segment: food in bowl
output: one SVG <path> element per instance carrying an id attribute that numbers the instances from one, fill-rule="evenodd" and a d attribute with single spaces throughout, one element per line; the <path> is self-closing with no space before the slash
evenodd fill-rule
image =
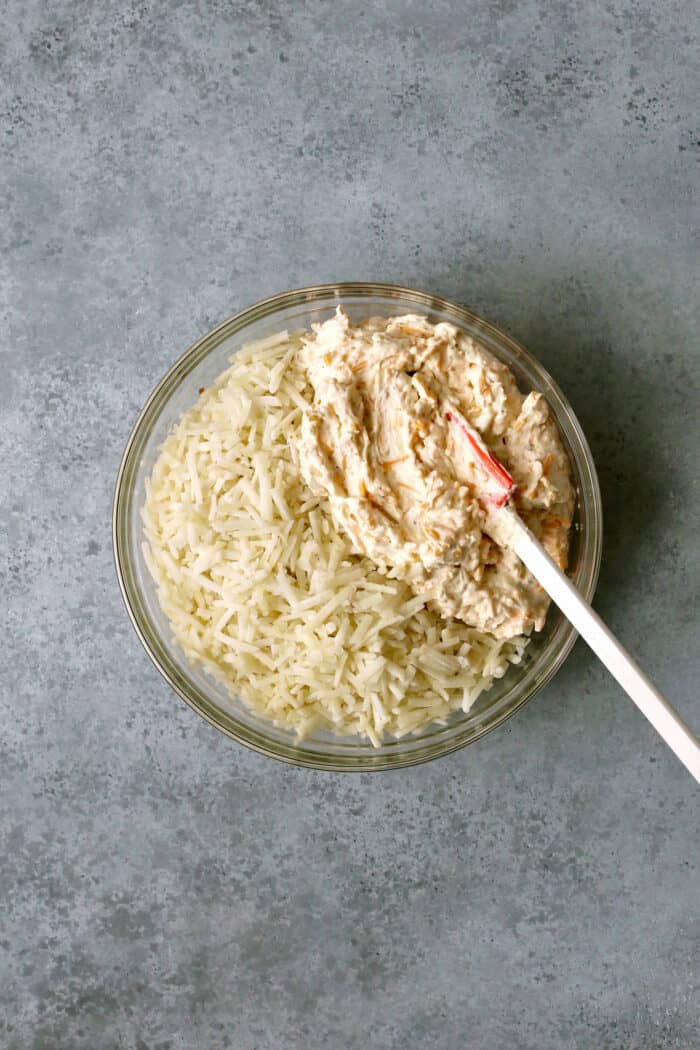
<path id="1" fill-rule="evenodd" d="M 424 559 L 382 556 L 361 528 L 349 527 L 333 505 L 351 498 L 359 516 L 369 511 L 359 503 L 373 496 L 350 483 L 347 497 L 324 482 L 322 473 L 314 472 L 310 442 L 324 401 L 323 380 L 312 370 L 314 348 L 330 334 L 323 324 L 311 335 L 282 333 L 244 348 L 173 429 L 162 447 L 149 481 L 142 513 L 145 533 L 144 556 L 157 585 L 159 601 L 177 642 L 192 662 L 200 663 L 257 714 L 303 737 L 318 730 L 364 736 L 378 747 L 386 736 L 397 738 L 419 732 L 432 723 L 445 724 L 455 710 L 469 711 L 476 698 L 523 656 L 530 631 L 540 623 L 547 604 L 532 590 L 533 604 L 517 633 L 509 623 L 501 590 L 488 612 L 484 577 L 503 573 L 503 559 L 490 541 L 478 540 L 478 506 L 464 512 L 456 504 L 460 493 L 474 505 L 467 478 L 453 484 L 445 452 L 443 502 L 449 505 L 450 523 L 430 553 L 427 535 L 416 526 L 405 542 L 424 546 Z M 370 320 L 354 332 L 340 313 L 332 323 L 361 341 L 372 331 L 390 354 L 393 336 L 410 341 L 418 336 L 396 330 L 401 323 L 419 328 L 421 347 L 447 336 L 446 350 L 455 376 L 459 354 L 472 353 L 483 383 L 490 370 L 502 378 L 504 433 L 482 426 L 486 440 L 506 436 L 526 405 L 509 370 L 452 325 L 434 326 L 419 317 Z M 532 500 L 550 500 L 549 506 L 518 507 L 535 515 L 528 523 L 551 533 L 563 561 L 572 497 L 561 446 L 544 404 L 535 403 L 525 414 L 529 432 L 546 432 L 547 444 L 538 478 L 535 467 L 528 476 Z M 456 600 L 460 553 L 474 560 L 479 599 L 441 607 L 440 600 Z M 449 380 L 450 395 L 478 428 L 465 388 Z M 438 586 L 440 540 L 452 588 Z M 518 565 L 513 594 L 531 585 Z M 423 363 L 415 372 L 429 385 L 433 368 Z M 454 523 L 463 514 L 465 540 Z M 513 461 L 499 447 L 498 453 L 512 470 Z M 556 512 L 563 524 L 545 523 Z M 366 463 L 380 463 L 373 451 Z M 554 457 L 545 471 L 544 457 Z"/>
<path id="2" fill-rule="evenodd" d="M 509 369 L 451 323 L 433 324 L 419 315 L 371 319 L 354 326 L 340 308 L 335 317 L 316 327 L 313 339 L 302 339 L 302 363 L 314 389 L 314 406 L 303 413 L 299 449 L 302 472 L 312 490 L 326 497 L 335 523 L 350 536 L 354 547 L 385 568 L 397 571 L 445 619 L 456 618 L 500 638 L 512 638 L 542 628 L 550 600 L 511 548 L 497 546 L 486 530 L 486 513 L 472 457 L 465 457 L 455 420 L 461 411 L 512 476 L 516 487 L 513 501 L 519 514 L 561 568 L 565 568 L 574 502 L 568 459 L 544 397 L 539 393 L 521 394 Z"/>

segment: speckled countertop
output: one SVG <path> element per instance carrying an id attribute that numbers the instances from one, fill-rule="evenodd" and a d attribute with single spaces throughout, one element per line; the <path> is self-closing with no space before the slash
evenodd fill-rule
<path id="1" fill-rule="evenodd" d="M 289 769 L 234 745 L 178 702 L 144 655 L 121 606 L 110 550 L 110 503 L 120 453 L 139 408 L 164 370 L 190 342 L 237 309 L 285 288 L 334 279 L 385 279 L 451 296 L 503 325 L 539 356 L 565 389 L 585 428 L 599 466 L 607 518 L 598 608 L 694 725 L 698 727 L 698 402 L 700 307 L 698 268 L 698 8 L 688 0 L 652 2 L 326 3 L 9 1 L 2 36 L 0 463 L 2 629 L 0 1045 L 8 1050 L 314 1050 L 686 1048 L 698 1046 L 698 794 L 689 776 L 580 643 L 550 688 L 500 731 L 443 761 L 397 774 L 340 776 Z"/>

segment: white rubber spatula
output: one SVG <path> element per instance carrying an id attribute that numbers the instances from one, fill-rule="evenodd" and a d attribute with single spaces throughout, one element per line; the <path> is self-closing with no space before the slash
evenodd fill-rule
<path id="1" fill-rule="evenodd" d="M 513 479 L 484 444 L 479 434 L 453 405 L 445 405 L 445 416 L 465 452 L 476 467 L 483 484 L 479 489 L 479 497 L 488 514 L 488 529 L 499 544 L 509 546 L 519 557 L 560 609 L 694 777 L 700 784 L 700 744 L 695 736 L 556 564 L 521 519 L 509 501 L 514 488 Z"/>

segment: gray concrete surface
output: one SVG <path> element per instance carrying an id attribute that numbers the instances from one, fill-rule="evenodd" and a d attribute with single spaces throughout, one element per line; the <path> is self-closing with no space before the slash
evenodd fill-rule
<path id="1" fill-rule="evenodd" d="M 62 2 L 10 1 L 4 8 L 2 40 L 1 473 L 2 530 L 0 1044 L 9 1050 L 268 1050 L 657 1048 L 698 1046 L 698 794 L 689 777 L 581 644 L 551 687 L 503 730 L 439 763 L 392 775 L 335 776 L 290 769 L 236 747 L 180 704 L 148 663 L 120 605 L 110 551 L 110 502 L 120 453 L 139 407 L 172 359 L 213 324 L 264 295 L 302 284 L 345 278 L 394 280 L 452 296 L 505 326 L 537 353 L 563 385 L 584 424 L 600 468 L 608 522 L 598 608 L 697 727 L 698 707 L 698 189 L 698 20 L 691 1 L 435 3 Z"/>

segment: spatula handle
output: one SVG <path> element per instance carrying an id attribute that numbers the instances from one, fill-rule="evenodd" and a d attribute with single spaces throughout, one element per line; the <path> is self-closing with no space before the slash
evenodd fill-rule
<path id="1" fill-rule="evenodd" d="M 507 508 L 500 513 L 509 514 L 512 533 L 512 547 L 527 567 L 618 682 L 640 709 L 696 780 L 700 783 L 700 745 L 697 738 L 607 627 L 516 514 Z"/>

